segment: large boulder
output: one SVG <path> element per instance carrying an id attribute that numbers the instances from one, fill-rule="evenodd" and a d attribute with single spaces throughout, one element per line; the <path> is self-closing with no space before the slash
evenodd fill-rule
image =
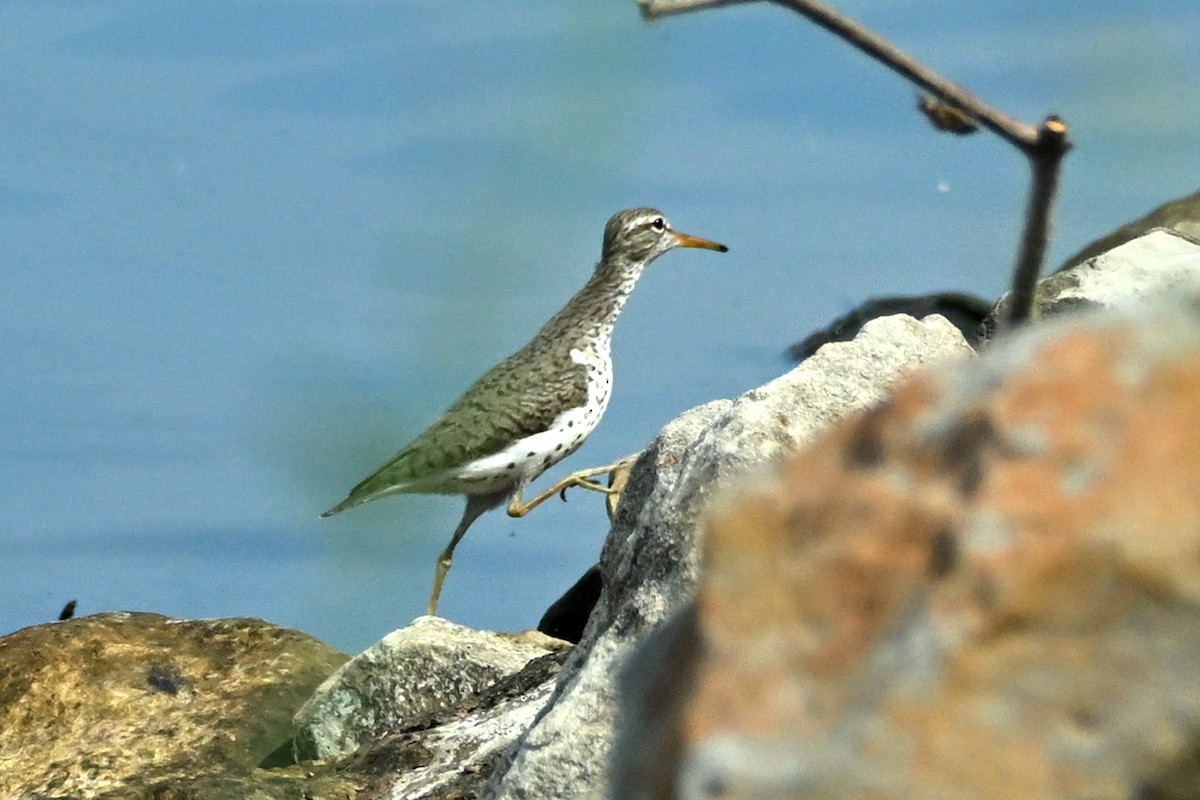
<path id="1" fill-rule="evenodd" d="M 616 798 L 972 797 L 1185 798 L 1200 796 L 1200 425 L 1200 318 L 1179 299 L 1071 317 L 1031 328 L 997 344 L 981 359 L 928 371 L 907 380 L 883 405 L 845 420 L 721 508 L 708 526 L 697 597 L 648 642 L 626 671 L 627 724 L 614 768 Z"/>
<path id="2" fill-rule="evenodd" d="M 309 636 L 255 619 L 181 620 L 147 613 L 107 613 L 29 627 L 0 639 L 0 797 L 92 797 L 200 775 L 248 775 L 263 763 L 288 763 L 295 729 L 291 718 L 307 697 L 347 656 Z"/>
<path id="3" fill-rule="evenodd" d="M 567 650 L 567 644 L 535 632 L 517 635 L 476 631 L 439 618 L 426 616 L 393 633 L 343 665 L 320 686 L 296 714 L 298 759 L 319 759 L 349 753 L 392 732 L 429 727 L 431 719 L 476 701 L 499 681 L 522 670 L 532 659 Z M 490 731 L 487 744 L 498 744 L 496 732 Z"/>
<path id="4" fill-rule="evenodd" d="M 301 759 L 341 757 L 342 769 L 354 773 L 359 766 L 389 764 L 394 768 L 380 784 L 388 796 L 414 798 L 476 797 L 496 762 L 502 760 L 547 701 L 569 644 L 533 631 L 516 635 L 477 631 L 427 615 L 388 636 L 347 663 L 325 681 L 298 712 L 297 756 Z"/>

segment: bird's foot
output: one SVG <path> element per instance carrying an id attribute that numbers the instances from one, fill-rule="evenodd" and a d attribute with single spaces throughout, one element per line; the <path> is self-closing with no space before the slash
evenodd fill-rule
<path id="1" fill-rule="evenodd" d="M 598 492 L 608 496 L 608 505 L 610 518 L 615 508 L 616 502 L 627 478 L 630 469 L 641 453 L 637 453 L 623 458 L 611 464 L 602 467 L 592 468 L 571 473 L 527 502 L 522 501 L 519 497 L 514 497 L 507 510 L 509 515 L 515 517 L 523 516 L 535 507 L 551 497 L 558 495 L 565 501 L 567 489 L 576 487 Z M 605 474 L 610 475 L 608 487 L 592 479 Z"/>
<path id="2" fill-rule="evenodd" d="M 572 474 L 559 481 L 553 488 L 557 490 L 557 493 L 562 501 L 567 502 L 566 493 L 569 488 L 582 488 L 606 494 L 611 494 L 618 491 L 592 480 L 580 474 Z"/>
<path id="3" fill-rule="evenodd" d="M 607 512 L 610 519 L 614 516 L 622 492 L 634 464 L 640 456 L 640 452 L 625 457 L 604 467 L 594 468 L 570 474 L 556 485 L 560 497 L 565 503 L 567 489 L 574 487 L 584 488 L 605 494 Z M 609 476 L 607 486 L 590 479 L 605 474 Z"/>

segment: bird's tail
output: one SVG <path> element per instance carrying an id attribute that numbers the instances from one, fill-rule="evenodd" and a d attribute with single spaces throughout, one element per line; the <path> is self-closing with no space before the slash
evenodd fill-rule
<path id="1" fill-rule="evenodd" d="M 404 491 L 409 487 L 405 484 L 397 484 L 388 474 L 385 467 L 363 480 L 351 490 L 346 498 L 336 505 L 321 514 L 322 518 L 332 516 L 350 508 L 358 506 L 375 499 L 391 494 Z"/>
<path id="2" fill-rule="evenodd" d="M 356 501 L 353 497 L 348 497 L 336 505 L 325 511 L 319 515 L 323 518 L 329 517 L 358 504 L 362 501 Z"/>

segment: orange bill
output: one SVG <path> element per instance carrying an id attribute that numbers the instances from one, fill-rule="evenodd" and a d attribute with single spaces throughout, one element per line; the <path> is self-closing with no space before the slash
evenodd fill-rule
<path id="1" fill-rule="evenodd" d="M 720 252 L 727 252 L 728 248 L 722 244 L 698 237 L 678 232 L 674 232 L 677 246 L 681 247 L 709 249 Z"/>

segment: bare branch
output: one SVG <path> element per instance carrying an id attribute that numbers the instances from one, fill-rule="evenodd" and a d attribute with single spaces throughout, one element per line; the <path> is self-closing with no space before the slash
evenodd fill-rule
<path id="1" fill-rule="evenodd" d="M 637 0 L 643 17 L 651 21 L 660 17 L 689 12 L 749 2 L 754 2 L 758 0 Z"/>
<path id="2" fill-rule="evenodd" d="M 958 110 L 1016 147 L 1031 161 L 1033 176 L 1021 245 L 1013 275 L 1012 294 L 1007 322 L 1011 325 L 1019 324 L 1030 316 L 1036 287 L 1049 238 L 1053 204 L 1057 189 L 1061 161 L 1071 146 L 1065 122 L 1056 117 L 1050 116 L 1037 128 L 999 111 L 963 88 L 941 76 L 883 38 L 814 0 L 770 0 L 804 16 L 927 91 L 948 107 Z M 642 15 L 647 19 L 747 2 L 753 0 L 638 0 Z"/>
<path id="3" fill-rule="evenodd" d="M 1028 320 L 1032 312 L 1037 284 L 1050 235 L 1052 210 L 1059 181 L 1061 160 L 1070 146 L 1067 136 L 1067 126 L 1055 115 L 1046 119 L 1038 130 L 1038 142 L 1026 152 L 1030 159 L 1032 170 L 1032 183 L 1026 213 L 1025 226 L 1013 276 L 1006 325 L 1014 327 Z"/>

